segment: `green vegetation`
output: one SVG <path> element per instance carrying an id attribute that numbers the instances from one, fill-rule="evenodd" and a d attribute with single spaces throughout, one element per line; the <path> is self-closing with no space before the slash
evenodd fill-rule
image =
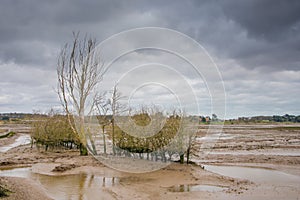
<path id="1" fill-rule="evenodd" d="M 0 197 L 5 197 L 9 196 L 9 193 L 12 192 L 2 186 L 0 184 Z"/>
<path id="2" fill-rule="evenodd" d="M 180 162 L 183 163 L 184 161 L 184 156 L 186 156 L 187 164 L 189 161 L 190 151 L 193 139 L 193 134 L 183 129 L 182 125 L 183 119 L 176 115 L 174 115 L 167 118 L 164 127 L 156 134 L 150 137 L 135 137 L 123 131 L 116 125 L 114 129 L 115 131 L 115 135 L 116 155 L 124 155 L 130 157 L 137 155 L 140 159 L 144 159 L 156 161 L 159 160 L 164 162 L 172 160 L 172 156 L 176 155 L 180 157 Z M 132 119 L 140 126 L 145 126 L 149 124 L 151 119 L 147 113 L 133 115 Z"/>
<path id="3" fill-rule="evenodd" d="M 237 119 L 233 119 L 227 120 L 226 119 L 225 124 L 246 124 L 265 123 L 300 123 L 300 115 L 296 116 L 297 115 L 292 115 L 287 114 L 280 116 L 281 115 L 266 116 L 262 116 L 244 117 L 240 117 Z"/>
<path id="4" fill-rule="evenodd" d="M 164 147 L 164 146 L 168 144 L 170 140 L 175 137 L 176 133 L 178 129 L 180 120 L 169 118 L 171 119 L 168 119 L 165 126 L 159 133 L 154 136 L 146 138 L 142 138 L 134 137 L 124 132 L 117 126 L 115 126 L 115 137 L 116 145 L 120 148 L 126 150 L 130 152 L 141 153 L 145 153 L 154 151 Z M 139 119 L 139 124 L 143 124 L 144 123 L 140 120 Z"/>
<path id="5" fill-rule="evenodd" d="M 74 147 L 78 147 L 80 143 L 70 126 L 68 120 L 66 116 L 58 115 L 55 115 L 44 118 L 34 121 L 32 130 L 31 135 L 32 139 L 38 148 L 44 146 L 46 152 L 50 146 L 51 149 L 56 148 L 60 148 L 62 147 L 71 149 Z"/>
<path id="6" fill-rule="evenodd" d="M 141 112 L 143 113 L 137 114 L 130 118 L 135 122 L 136 125 L 141 126 L 146 126 L 150 124 L 151 120 L 151 119 L 147 113 L 145 112 Z"/>
<path id="7" fill-rule="evenodd" d="M 0 140 L 2 138 L 11 137 L 15 135 L 16 133 L 12 131 L 9 132 L 3 135 L 0 135 Z"/>
<path id="8" fill-rule="evenodd" d="M 293 122 L 295 123 L 300 122 L 300 115 L 298 116 L 286 114 L 282 116 L 274 115 L 272 118 L 272 120 L 276 122 Z"/>

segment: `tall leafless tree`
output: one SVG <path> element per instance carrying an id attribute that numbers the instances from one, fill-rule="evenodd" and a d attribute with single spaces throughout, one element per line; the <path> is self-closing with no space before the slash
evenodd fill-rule
<path id="1" fill-rule="evenodd" d="M 81 155 L 87 154 L 86 135 L 84 127 L 84 118 L 86 114 L 92 112 L 94 102 L 88 102 L 88 99 L 98 83 L 102 80 L 105 70 L 103 63 L 100 59 L 100 57 L 96 51 L 94 51 L 96 44 L 96 40 L 86 36 L 82 39 L 79 38 L 79 33 L 73 33 L 74 38 L 71 44 L 66 44 L 62 49 L 59 55 L 57 66 L 58 86 L 58 95 L 63 108 L 67 115 L 68 119 L 73 131 L 81 142 L 80 146 L 82 147 L 80 151 Z M 80 127 L 75 127 L 74 120 L 71 115 L 75 115 L 79 117 L 79 123 L 75 123 Z M 87 103 L 92 104 L 87 110 Z M 94 99 L 93 97 L 89 99 Z"/>
<path id="2" fill-rule="evenodd" d="M 121 92 L 118 91 L 117 84 L 115 84 L 113 88 L 111 97 L 110 102 L 110 107 L 112 114 L 111 125 L 112 123 L 112 136 L 113 152 L 114 156 L 116 152 L 115 151 L 115 118 L 122 113 L 126 111 L 126 109 L 120 102 L 120 101 L 123 97 L 122 98 Z"/>
<path id="3" fill-rule="evenodd" d="M 107 114 L 110 108 L 109 107 L 109 103 L 105 98 L 105 94 L 100 95 L 96 96 L 95 102 L 95 106 L 97 114 L 98 123 L 100 124 L 102 130 L 103 144 L 103 151 L 106 156 L 107 153 L 106 141 L 105 136 L 105 127 L 111 123 L 111 122 L 108 115 Z"/>

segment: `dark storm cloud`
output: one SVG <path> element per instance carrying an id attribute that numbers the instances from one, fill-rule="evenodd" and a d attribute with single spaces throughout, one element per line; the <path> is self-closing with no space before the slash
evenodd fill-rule
<path id="1" fill-rule="evenodd" d="M 279 0 L 275 1 L 271 0 L 267 0 L 261 1 L 262 0 L 240 1 L 234 1 L 223 1 L 223 5 L 222 9 L 224 12 L 226 17 L 236 22 L 244 28 L 246 29 L 250 36 L 261 38 L 268 40 L 281 39 L 286 38 L 287 34 L 291 33 L 299 29 L 300 9 L 300 1 L 296 0 L 292 0 L 288 1 L 284 0 Z"/>
<path id="2" fill-rule="evenodd" d="M 252 1 L 222 1 L 222 9 L 226 18 L 233 21 L 243 29 L 251 42 L 256 41 L 258 45 L 252 46 L 247 45 L 238 47 L 232 55 L 234 58 L 239 59 L 242 63 L 248 67 L 264 67 L 277 70 L 282 69 L 300 70 L 299 64 L 300 42 L 300 2 L 296 0 L 287 1 L 281 0 L 276 1 L 268 0 L 262 1 L 258 0 Z"/>
<path id="3" fill-rule="evenodd" d="M 149 3 L 145 3 L 148 12 L 153 14 L 162 20 L 156 25 L 160 25 L 181 31 L 195 39 L 217 57 L 236 59 L 243 67 L 251 69 L 257 68 L 266 71 L 276 71 L 284 69 L 295 70 L 299 70 L 300 38 L 300 2 L 296 0 L 288 1 L 281 0 L 277 1 L 265 0 L 256 0 L 252 1 L 185 1 L 185 3 L 178 1 L 164 1 L 157 4 Z"/>
<path id="4" fill-rule="evenodd" d="M 239 1 L 188 1 L 184 2 L 180 1 L 54 1 L 42 1 L 32 0 L 30 1 L 2 1 L 0 9 L 1 17 L 0 21 L 1 43 L 0 55 L 3 61 L 13 60 L 22 63 L 36 63 L 41 64 L 49 52 L 41 46 L 36 46 L 38 42 L 58 48 L 69 39 L 72 31 L 88 32 L 96 36 L 100 41 L 112 34 L 130 28 L 145 26 L 160 26 L 172 28 L 183 32 L 195 38 L 207 48 L 221 56 L 237 59 L 247 67 L 251 68 L 258 67 L 267 67 L 276 70 L 283 68 L 298 70 L 298 56 L 300 48 L 300 11 L 300 1 L 273 1 L 269 0 Z M 35 54 L 43 53 L 35 58 Z"/>

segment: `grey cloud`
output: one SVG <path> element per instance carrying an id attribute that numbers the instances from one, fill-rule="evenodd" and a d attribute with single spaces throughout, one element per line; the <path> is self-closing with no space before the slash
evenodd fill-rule
<path id="1" fill-rule="evenodd" d="M 282 0 L 275 1 L 269 0 L 235 1 L 222 1 L 222 8 L 227 18 L 236 22 L 241 26 L 246 29 L 250 36 L 261 38 L 272 41 L 278 37 L 281 39 L 286 37 L 286 33 L 294 31 L 299 28 L 299 21 L 300 15 L 299 11 L 300 7 L 300 2 L 296 0 L 292 0 L 288 1 Z"/>
<path id="2" fill-rule="evenodd" d="M 299 106 L 295 100 L 300 98 L 299 94 L 300 48 L 300 2 L 295 0 L 285 1 L 281 0 L 277 1 L 265 0 L 239 1 L 230 0 L 226 1 L 169 0 L 163 1 L 112 1 L 48 0 L 44 1 L 34 0 L 23 1 L 19 0 L 3 0 L 0 7 L 0 69 L 6 66 L 5 71 L 1 71 L 0 78 L 0 85 L 7 88 L 0 88 L 0 110 L 13 111 L 13 107 L 29 111 L 38 104 L 45 108 L 49 105 L 57 105 L 57 98 L 52 89 L 56 84 L 55 70 L 57 55 L 64 43 L 72 40 L 72 31 L 80 31 L 83 36 L 86 32 L 96 37 L 99 42 L 114 34 L 127 29 L 146 26 L 159 26 L 174 29 L 190 36 L 203 45 L 217 62 L 223 75 L 228 96 L 229 107 L 234 116 L 248 112 L 252 114 L 264 109 L 261 103 L 254 100 L 256 95 L 261 102 L 268 102 L 266 113 L 271 113 L 272 109 L 280 112 L 285 109 L 289 111 L 299 112 Z M 147 58 L 158 56 L 149 52 L 138 56 Z M 117 77 L 123 68 L 121 66 L 111 74 Z M 185 67 L 181 72 L 196 78 Z M 177 45 L 176 41 L 160 41 L 173 43 Z M 202 92 L 202 87 L 196 89 Z"/>
<path id="3" fill-rule="evenodd" d="M 169 27 L 179 30 L 195 38 L 209 50 L 214 56 L 219 57 L 235 59 L 245 67 L 250 69 L 257 68 L 264 68 L 268 71 L 279 71 L 283 69 L 299 70 L 300 32 L 300 5 L 299 1 L 271 1 L 267 0 L 263 1 L 256 1 L 191 1 L 183 5 L 175 3 L 169 6 L 169 9 L 158 14 L 167 19 Z"/>
<path id="4" fill-rule="evenodd" d="M 298 69 L 298 55 L 300 47 L 300 31 L 299 10 L 300 5 L 299 1 L 271 1 L 267 0 L 261 1 L 188 1 L 184 2 L 180 1 L 108 1 L 41 1 L 32 0 L 30 1 L 4 1 L 0 9 L 1 17 L 0 40 L 3 45 L 0 51 L 1 60 L 11 60 L 12 55 L 16 55 L 14 61 L 20 63 L 28 61 L 32 55 L 27 52 L 29 48 L 33 55 L 40 47 L 36 47 L 36 40 L 46 44 L 50 43 L 58 49 L 71 37 L 71 30 L 91 33 L 101 41 L 112 34 L 131 28 L 145 26 L 160 26 L 177 29 L 195 38 L 218 57 L 222 56 L 236 59 L 248 68 L 263 67 L 272 62 L 272 66 L 268 66 L 269 70 L 280 70 L 281 68 Z M 26 40 L 28 48 L 20 48 L 10 42 L 21 43 Z M 34 4 L 37 9 L 33 9 Z M 288 65 L 283 67 L 288 61 Z"/>
<path id="5" fill-rule="evenodd" d="M 247 37 L 243 39 L 246 43 L 243 46 L 243 41 L 236 43 L 237 49 L 232 51 L 232 57 L 240 61 L 244 66 L 249 68 L 262 67 L 268 68 L 268 71 L 273 70 L 289 69 L 296 70 L 300 70 L 299 63 L 300 37 L 300 2 L 295 0 L 287 1 L 282 0 L 276 1 L 266 0 L 262 1 L 258 0 L 252 1 L 222 1 L 222 11 L 224 12 L 224 16 L 229 20 L 231 20 L 241 27 Z"/>

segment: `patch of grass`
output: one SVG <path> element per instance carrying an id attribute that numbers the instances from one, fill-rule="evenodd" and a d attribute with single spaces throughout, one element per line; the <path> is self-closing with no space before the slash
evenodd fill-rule
<path id="1" fill-rule="evenodd" d="M 12 131 L 11 131 L 6 134 L 0 136 L 0 140 L 2 138 L 11 137 L 15 135 L 16 133 Z"/>
<path id="2" fill-rule="evenodd" d="M 9 190 L 5 188 L 0 185 L 0 199 L 2 197 L 6 197 L 10 195 L 8 194 L 12 192 L 10 191 Z"/>

